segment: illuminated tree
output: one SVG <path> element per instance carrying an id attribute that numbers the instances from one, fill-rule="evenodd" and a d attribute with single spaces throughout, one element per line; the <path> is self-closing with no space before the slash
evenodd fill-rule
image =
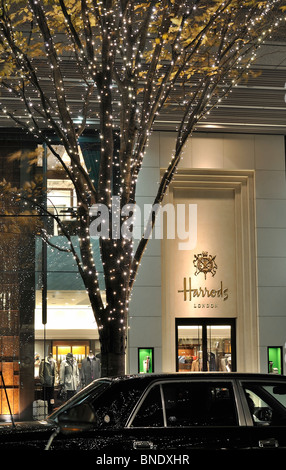
<path id="1" fill-rule="evenodd" d="M 22 103 L 21 116 L 0 99 L 0 109 L 16 124 L 38 138 L 57 158 L 74 187 L 77 195 L 77 214 L 80 254 L 76 250 L 68 233 L 63 229 L 89 297 L 99 331 L 101 346 L 103 374 L 125 373 L 125 356 L 129 299 L 144 251 L 155 220 L 155 214 L 150 215 L 150 226 L 134 251 L 133 238 L 125 234 L 126 222 L 136 201 L 136 184 L 150 136 L 161 111 L 172 112 L 173 106 L 179 109 L 180 121 L 176 133 L 176 144 L 172 159 L 160 182 L 154 204 L 160 205 L 179 164 L 183 148 L 194 128 L 230 91 L 249 69 L 259 47 L 282 23 L 284 1 L 195 0 L 52 0 L 1 0 L 0 25 L 0 68 L 3 93 L 10 93 Z M 88 127 L 90 117 L 98 118 L 98 128 L 101 144 L 98 182 L 94 180 L 80 158 L 79 139 Z M 108 207 L 107 236 L 100 238 L 101 259 L 104 273 L 105 287 L 104 298 L 99 287 L 98 268 L 95 264 L 91 244 L 91 222 L 98 219 L 97 207 Z M 67 64 L 75 69 L 82 84 L 82 100 L 76 111 L 70 104 L 71 98 L 65 75 Z M 112 236 L 112 197 L 119 201 L 117 236 Z M 53 145 L 52 136 L 56 136 L 68 155 L 69 163 L 64 161 Z M 43 232 L 43 237 L 48 241 L 47 235 Z"/>

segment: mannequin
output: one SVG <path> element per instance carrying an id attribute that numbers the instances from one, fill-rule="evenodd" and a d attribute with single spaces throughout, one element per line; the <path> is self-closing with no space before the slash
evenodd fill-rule
<path id="1" fill-rule="evenodd" d="M 34 360 L 34 376 L 35 378 L 39 378 L 39 371 L 41 362 L 40 357 L 41 356 L 37 353 L 35 353 Z"/>
<path id="2" fill-rule="evenodd" d="M 63 360 L 60 367 L 60 384 L 64 389 L 67 395 L 67 399 L 71 398 L 76 392 L 79 384 L 79 371 L 77 362 L 72 353 L 68 353 L 66 356 L 66 360 Z"/>
<path id="3" fill-rule="evenodd" d="M 94 380 L 100 377 L 101 370 L 100 361 L 97 357 L 95 357 L 94 353 L 90 349 L 89 355 L 85 358 L 84 358 L 82 362 L 81 373 L 81 378 L 82 386 L 86 386 Z"/>
<path id="4" fill-rule="evenodd" d="M 39 375 L 43 388 L 43 400 L 48 402 L 48 411 L 49 415 L 53 410 L 54 404 L 54 387 L 58 377 L 57 363 L 53 358 L 52 352 L 47 357 L 41 361 L 39 371 Z"/>

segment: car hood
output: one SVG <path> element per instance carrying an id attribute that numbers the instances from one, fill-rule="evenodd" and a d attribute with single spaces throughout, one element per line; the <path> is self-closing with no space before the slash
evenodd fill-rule
<path id="1" fill-rule="evenodd" d="M 24 433 L 28 431 L 32 432 L 35 431 L 47 431 L 54 429 L 56 426 L 55 422 L 51 420 L 47 419 L 45 420 L 16 422 L 14 426 L 12 423 L 0 423 L 0 435 L 3 434 L 20 433 Z"/>

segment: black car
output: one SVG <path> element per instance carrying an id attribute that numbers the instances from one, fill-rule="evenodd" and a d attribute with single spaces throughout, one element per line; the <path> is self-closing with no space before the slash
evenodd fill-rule
<path id="1" fill-rule="evenodd" d="M 111 451 L 120 454 L 136 451 L 145 452 L 151 451 L 164 452 L 187 452 L 194 449 L 286 449 L 286 377 L 274 375 L 227 373 L 194 373 L 178 374 L 152 374 L 98 379 L 80 392 L 49 416 L 46 422 L 38 423 L 28 426 L 19 424 L 14 428 L 0 427 L 0 450 L 15 448 L 57 450 L 95 450 L 99 452 Z"/>

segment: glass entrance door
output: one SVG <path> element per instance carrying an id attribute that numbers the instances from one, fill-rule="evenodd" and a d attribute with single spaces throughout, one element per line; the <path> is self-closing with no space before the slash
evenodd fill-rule
<path id="1" fill-rule="evenodd" d="M 199 371 L 203 370 L 203 358 L 202 325 L 178 325 L 177 330 L 178 334 L 177 349 L 177 357 L 178 365 L 177 370 L 182 372 L 189 371 Z"/>
<path id="2" fill-rule="evenodd" d="M 235 319 L 176 319 L 176 343 L 177 371 L 181 372 L 210 371 L 221 371 L 230 372 L 236 370 L 235 322 Z"/>

